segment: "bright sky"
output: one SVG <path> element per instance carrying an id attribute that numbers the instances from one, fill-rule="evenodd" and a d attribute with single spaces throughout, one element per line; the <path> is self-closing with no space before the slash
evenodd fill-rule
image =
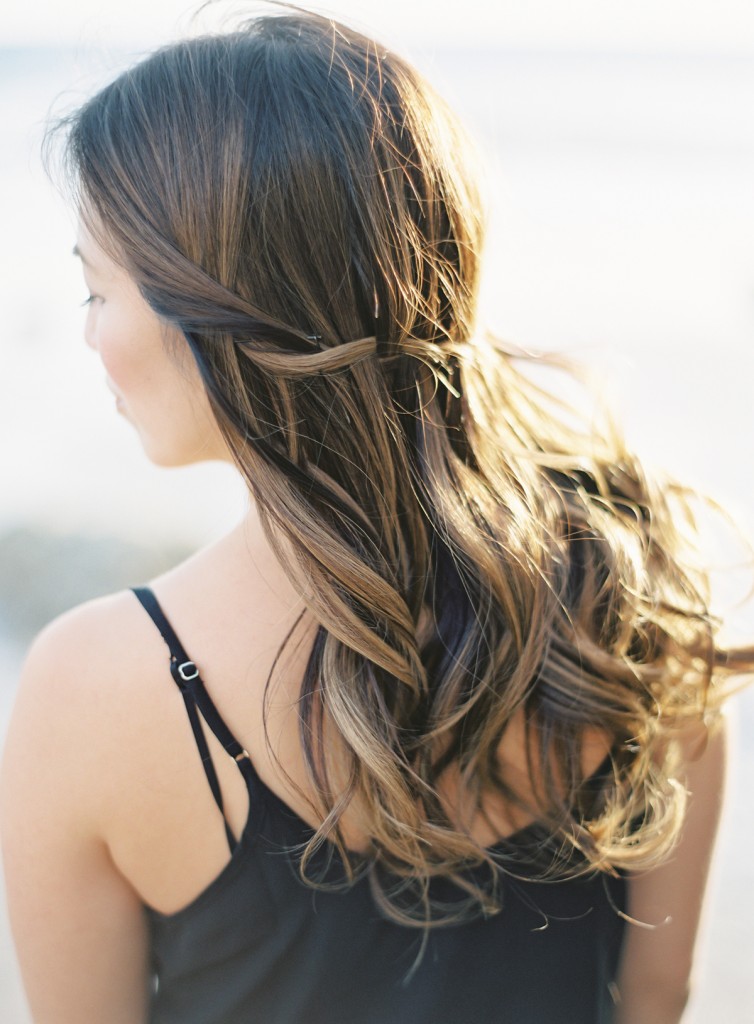
<path id="1" fill-rule="evenodd" d="M 482 42 L 517 47 L 580 47 L 617 49 L 743 51 L 754 53 L 754 4 L 749 0 L 507 0 L 331 0 L 312 6 L 368 30 L 394 44 L 407 40 Z M 200 5 L 198 0 L 132 0 L 103 5 L 102 0 L 35 0 L 31 3 L 13 2 L 5 5 L 0 26 L 0 45 L 67 43 L 82 45 L 140 44 L 166 41 L 186 26 L 191 12 Z M 226 1 L 209 5 L 219 11 L 256 11 L 264 4 Z"/>

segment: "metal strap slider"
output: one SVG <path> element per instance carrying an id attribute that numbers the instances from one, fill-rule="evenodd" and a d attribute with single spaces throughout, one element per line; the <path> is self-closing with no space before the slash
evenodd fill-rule
<path id="1" fill-rule="evenodd" d="M 185 681 L 189 681 L 199 676 L 199 671 L 194 662 L 192 661 L 187 661 L 178 665 L 178 671 L 181 677 Z"/>

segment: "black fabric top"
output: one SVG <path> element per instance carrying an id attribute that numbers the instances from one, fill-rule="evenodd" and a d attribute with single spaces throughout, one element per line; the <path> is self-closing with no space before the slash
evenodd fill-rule
<path id="1" fill-rule="evenodd" d="M 316 891 L 299 880 L 293 847 L 310 839 L 314 831 L 259 778 L 248 755 L 226 727 L 151 590 L 136 586 L 133 590 L 161 632 L 170 650 L 170 671 L 181 690 L 212 791 L 222 811 L 222 796 L 199 723 L 197 709 L 239 767 L 249 790 L 249 816 L 238 843 L 225 823 L 232 859 L 199 896 L 177 913 L 166 915 L 146 906 L 154 976 L 148 1024 L 471 1024 L 609 1024 L 613 1019 L 613 992 L 624 928 L 625 880 L 601 874 L 549 883 L 503 878 L 503 910 L 495 916 L 430 931 L 423 954 L 416 967 L 423 932 L 393 923 L 380 914 L 364 876 L 346 891 Z M 518 831 L 497 846 L 525 851 L 538 841 L 535 827 Z M 440 879 L 433 894 L 451 900 L 456 890 Z"/>

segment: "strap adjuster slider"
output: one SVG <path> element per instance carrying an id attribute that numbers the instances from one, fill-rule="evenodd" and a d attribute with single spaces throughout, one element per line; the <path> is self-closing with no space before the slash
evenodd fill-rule
<path id="1" fill-rule="evenodd" d="M 200 672 L 194 662 L 189 660 L 178 665 L 178 671 L 182 679 L 187 682 L 198 677 Z"/>

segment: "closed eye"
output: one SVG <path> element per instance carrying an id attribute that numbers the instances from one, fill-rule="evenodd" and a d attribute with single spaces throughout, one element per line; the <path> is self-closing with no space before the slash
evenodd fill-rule
<path id="1" fill-rule="evenodd" d="M 81 304 L 82 307 L 88 306 L 94 302 L 101 299 L 101 297 L 93 294 L 87 297 Z"/>

